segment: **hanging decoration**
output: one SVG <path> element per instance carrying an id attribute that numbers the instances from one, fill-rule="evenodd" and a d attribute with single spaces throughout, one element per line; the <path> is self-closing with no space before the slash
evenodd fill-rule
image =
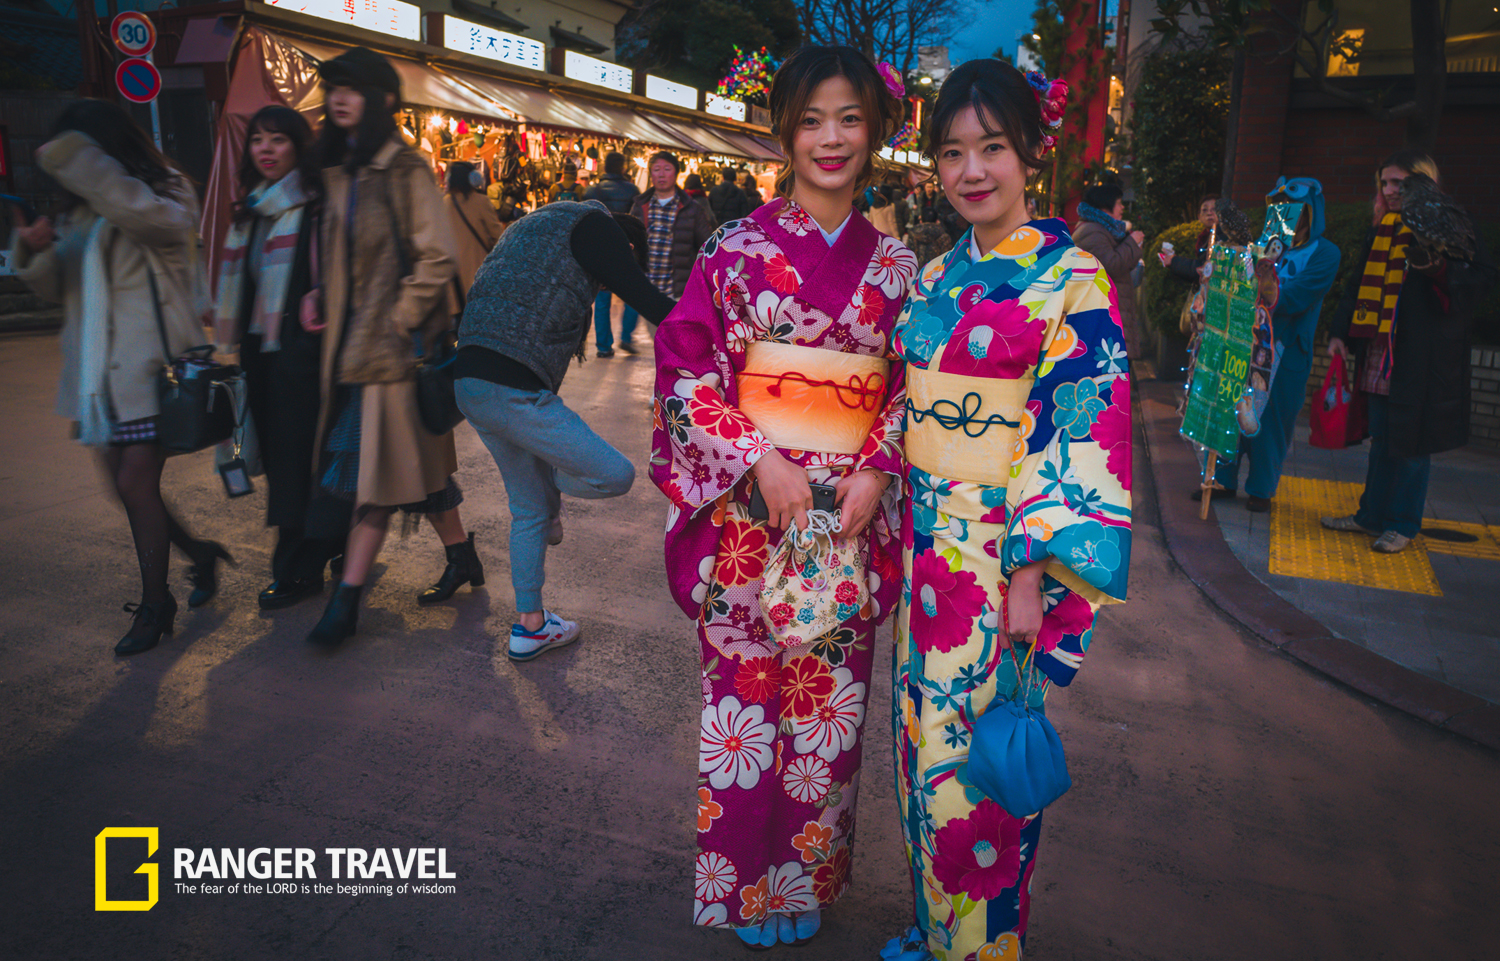
<path id="1" fill-rule="evenodd" d="M 887 145 L 895 150 L 917 150 L 920 142 L 920 130 L 911 122 L 907 122 L 898 130 L 894 136 L 887 141 Z"/>
<path id="2" fill-rule="evenodd" d="M 717 88 L 717 96 L 744 101 L 748 101 L 754 97 L 764 98 L 768 95 L 772 78 L 780 63 L 769 54 L 767 48 L 763 47 L 757 52 L 746 53 L 736 44 L 734 58 L 727 73 Z"/>

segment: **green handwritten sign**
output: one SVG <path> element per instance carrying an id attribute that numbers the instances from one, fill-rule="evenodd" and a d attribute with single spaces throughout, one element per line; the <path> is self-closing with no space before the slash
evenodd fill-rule
<path id="1" fill-rule="evenodd" d="M 1214 248 L 1206 295 L 1203 329 L 1180 433 L 1223 457 L 1237 451 L 1241 432 L 1234 407 L 1243 396 L 1251 360 L 1257 286 L 1245 269 L 1248 261 L 1243 250 L 1220 245 Z"/>

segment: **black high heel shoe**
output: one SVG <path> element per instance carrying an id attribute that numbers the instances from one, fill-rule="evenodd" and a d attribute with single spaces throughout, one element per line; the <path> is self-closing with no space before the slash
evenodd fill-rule
<path id="1" fill-rule="evenodd" d="M 465 582 L 476 588 L 484 585 L 484 573 L 474 545 L 474 534 L 470 532 L 466 541 L 444 547 L 448 564 L 438 582 L 421 593 L 418 598 L 418 604 L 427 605 L 447 601 Z"/>
<path id="2" fill-rule="evenodd" d="M 337 647 L 342 641 L 356 633 L 357 619 L 363 586 L 339 583 L 335 588 L 322 617 L 307 637 L 307 642 L 329 649 Z"/>
<path id="3" fill-rule="evenodd" d="M 221 560 L 232 566 L 238 566 L 233 558 L 221 544 L 211 541 L 200 541 L 208 553 L 208 559 L 191 565 L 188 576 L 193 588 L 188 597 L 187 604 L 189 608 L 198 608 L 213 599 L 217 591 L 217 564 Z"/>
<path id="4" fill-rule="evenodd" d="M 127 656 L 147 651 L 157 646 L 163 634 L 173 634 L 174 622 L 178 607 L 174 597 L 169 593 L 165 601 L 152 603 L 126 604 L 123 611 L 134 614 L 132 627 L 116 645 L 114 651 L 118 656 Z"/>

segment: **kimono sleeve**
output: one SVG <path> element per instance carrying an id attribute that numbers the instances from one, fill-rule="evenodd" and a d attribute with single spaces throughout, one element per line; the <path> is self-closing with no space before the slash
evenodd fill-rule
<path id="1" fill-rule="evenodd" d="M 721 259 L 705 254 L 696 261 L 681 299 L 656 332 L 657 374 L 651 479 L 677 506 L 693 513 L 731 491 L 745 473 L 773 447 L 738 407 L 733 365 L 727 348 L 725 303 L 732 311 L 740 301 L 729 288 L 737 281 L 727 276 Z"/>
<path id="2" fill-rule="evenodd" d="M 1118 309 L 1106 271 L 1081 269 L 1077 264 L 1061 298 L 1064 315 L 1047 342 L 1028 401 L 1030 434 L 1017 443 L 1027 445 L 1006 496 L 1008 506 L 1001 570 L 1008 577 L 1015 568 L 1046 559 L 1049 574 L 1093 605 L 1123 602 L 1126 592 L 1131 542 L 1131 442 L 1130 379 L 1127 363 L 1103 345 L 1119 335 Z"/>

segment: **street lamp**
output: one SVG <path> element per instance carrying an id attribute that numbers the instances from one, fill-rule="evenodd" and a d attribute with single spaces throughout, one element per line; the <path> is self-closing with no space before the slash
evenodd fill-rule
<path id="1" fill-rule="evenodd" d="M 920 77 L 919 83 L 923 85 L 931 85 L 933 82 L 932 78 L 927 76 Z"/>

